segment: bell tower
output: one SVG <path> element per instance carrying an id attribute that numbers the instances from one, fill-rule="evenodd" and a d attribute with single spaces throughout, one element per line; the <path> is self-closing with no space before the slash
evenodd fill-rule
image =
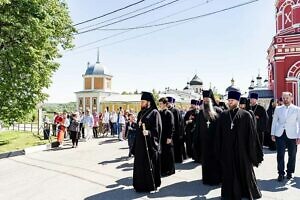
<path id="1" fill-rule="evenodd" d="M 269 89 L 273 90 L 274 96 L 276 98 L 280 98 L 283 91 L 289 91 L 293 93 L 294 97 L 294 104 L 300 105 L 300 0 L 276 0 L 275 7 L 276 30 L 276 34 L 273 38 L 273 40 L 268 50 L 268 71 Z"/>

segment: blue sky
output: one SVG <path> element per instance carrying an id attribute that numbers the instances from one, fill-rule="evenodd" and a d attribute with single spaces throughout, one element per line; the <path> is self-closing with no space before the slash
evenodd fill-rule
<path id="1" fill-rule="evenodd" d="M 264 79 L 267 75 L 267 50 L 275 33 L 275 0 L 261 0 L 255 3 L 221 13 L 191 21 L 187 23 L 167 29 L 136 39 L 112 45 L 106 45 L 114 42 L 159 29 L 158 27 L 140 30 L 129 31 L 128 33 L 100 42 L 88 47 L 68 52 L 63 52 L 63 57 L 59 59 L 60 67 L 54 74 L 52 78 L 53 84 L 46 91 L 49 95 L 48 102 L 65 102 L 76 101 L 74 92 L 84 89 L 82 76 L 86 69 L 87 62 L 96 63 L 97 47 L 100 46 L 100 61 L 108 67 L 113 76 L 112 88 L 115 92 L 156 89 L 161 91 L 166 87 L 181 89 L 186 86 L 186 82 L 192 78 L 196 72 L 203 81 L 205 89 L 209 87 L 210 83 L 222 94 L 229 84 L 232 77 L 236 80 L 236 85 L 245 91 L 249 85 L 252 77 L 256 77 L 259 71 Z M 87 0 L 83 1 L 67 0 L 71 16 L 74 23 L 95 17 L 138 1 L 136 0 L 122 0 L 117 1 L 105 0 Z M 181 0 L 173 4 L 144 15 L 107 27 L 108 28 L 119 28 L 139 26 L 179 11 L 186 9 L 204 2 L 206 0 Z M 204 5 L 172 17 L 156 22 L 161 23 L 199 15 L 236 5 L 250 0 L 214 0 Z M 74 42 L 77 46 L 115 34 L 122 31 L 96 31 L 76 36 Z M 93 24 L 123 14 L 159 1 L 160 0 L 147 0 L 142 3 L 126 10 L 113 14 L 90 23 Z M 172 1 L 168 0 L 163 3 Z"/>

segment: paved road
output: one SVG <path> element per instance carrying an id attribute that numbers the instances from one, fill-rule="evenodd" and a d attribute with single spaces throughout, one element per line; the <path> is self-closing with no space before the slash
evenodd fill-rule
<path id="1" fill-rule="evenodd" d="M 220 188 L 204 186 L 201 182 L 201 167 L 189 160 L 182 164 L 176 165 L 176 174 L 162 179 L 162 185 L 158 192 L 147 194 L 146 193 L 140 194 L 135 193 L 132 187 L 132 177 L 133 159 L 127 159 L 128 150 L 126 141 L 120 142 L 113 138 L 101 138 L 86 142 L 81 142 L 78 148 L 72 149 L 69 144 L 65 144 L 63 149 L 40 152 L 22 156 L 0 160 L 0 200 L 75 200 L 120 199 L 124 200 L 131 199 L 211 199 L 211 200 L 220 199 Z M 263 164 L 256 170 L 256 174 L 260 188 L 262 191 L 264 200 L 300 200 L 300 153 L 298 153 L 295 177 L 292 180 L 281 183 L 276 182 L 276 154 L 266 151 L 265 160 Z"/>

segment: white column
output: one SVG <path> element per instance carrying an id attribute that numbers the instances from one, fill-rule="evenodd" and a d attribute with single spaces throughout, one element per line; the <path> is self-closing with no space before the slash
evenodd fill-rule
<path id="1" fill-rule="evenodd" d="M 91 89 L 94 90 L 94 77 L 91 77 L 92 81 L 91 79 L 91 85 L 92 83 Z"/>
<path id="2" fill-rule="evenodd" d="M 84 95 L 82 96 L 83 100 L 83 109 L 82 109 L 84 113 L 85 111 L 85 96 Z"/>
<path id="3" fill-rule="evenodd" d="M 89 103 L 90 107 L 89 109 L 90 111 L 91 114 L 93 110 L 92 108 L 93 106 L 92 102 L 93 104 L 92 99 L 93 101 L 92 96 L 94 95 L 91 95 L 89 99 L 90 103 L 89 101 L 90 105 Z M 92 86 L 92 88 L 93 88 L 93 87 Z"/>
<path id="4" fill-rule="evenodd" d="M 79 111 L 79 98 L 80 98 L 78 94 L 76 94 L 76 100 L 77 98 L 76 103 L 77 111 Z"/>
<path id="5" fill-rule="evenodd" d="M 99 113 L 101 108 L 100 97 L 99 95 L 97 98 L 98 102 L 97 100 L 97 112 Z"/>
<path id="6" fill-rule="evenodd" d="M 83 75 L 83 90 L 85 90 L 85 77 Z"/>
<path id="7" fill-rule="evenodd" d="M 299 78 L 296 91 L 296 96 L 298 103 L 297 101 L 297 106 L 300 106 L 300 97 L 299 99 L 300 91 L 300 78 Z"/>

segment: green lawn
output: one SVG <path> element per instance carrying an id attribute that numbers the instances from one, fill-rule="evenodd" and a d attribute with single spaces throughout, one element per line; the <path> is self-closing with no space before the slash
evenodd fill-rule
<path id="1" fill-rule="evenodd" d="M 37 135 L 33 135 L 33 133 L 29 132 L 25 132 L 7 131 L 2 131 L 4 132 L 0 132 L 0 153 L 8 152 L 17 150 L 21 150 L 27 147 L 28 147 L 45 144 L 49 143 L 49 141 L 47 140 L 43 140 L 43 139 L 42 135 L 38 136 Z"/>

